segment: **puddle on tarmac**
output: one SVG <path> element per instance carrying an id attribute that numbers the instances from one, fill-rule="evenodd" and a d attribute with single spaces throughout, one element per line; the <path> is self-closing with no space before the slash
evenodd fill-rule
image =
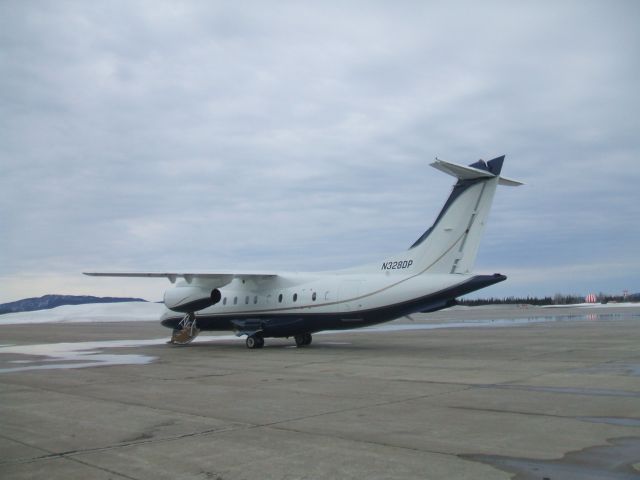
<path id="1" fill-rule="evenodd" d="M 569 314 L 538 316 L 519 318 L 487 319 L 437 323 L 419 323 L 420 319 L 415 323 L 406 323 L 398 324 L 392 323 L 377 325 L 360 329 L 346 330 L 341 330 L 344 332 L 386 332 L 416 330 L 428 330 L 458 328 L 499 327 L 517 326 L 530 324 L 560 322 L 593 321 L 605 321 L 635 318 L 640 318 L 640 314 L 626 313 L 584 314 Z M 336 333 L 341 331 L 327 331 L 327 333 Z"/>
<path id="2" fill-rule="evenodd" d="M 610 389 L 590 388 L 566 387 L 555 387 L 537 386 L 523 385 L 501 384 L 492 384 L 487 385 L 475 385 L 474 388 L 506 389 L 511 390 L 518 390 L 542 392 L 579 395 L 596 396 L 627 397 L 640 398 L 640 392 L 621 390 Z"/>
<path id="3" fill-rule="evenodd" d="M 604 363 L 588 367 L 578 368 L 571 371 L 573 373 L 600 374 L 634 376 L 640 376 L 640 364 L 623 362 L 612 362 L 610 363 Z"/>
<path id="4" fill-rule="evenodd" d="M 621 426 L 640 427 L 640 418 L 609 417 L 576 417 L 576 419 L 593 423 L 600 423 L 612 425 Z M 640 461 L 640 453 L 639 457 L 638 461 Z"/>
<path id="5" fill-rule="evenodd" d="M 608 445 L 591 447 L 579 451 L 566 453 L 561 459 L 553 460 L 543 460 L 479 454 L 465 455 L 459 455 L 464 459 L 481 462 L 515 475 L 513 480 L 571 480 L 575 479 L 588 480 L 640 480 L 640 472 L 633 467 L 640 461 L 640 438 L 631 437 L 614 439 Z"/>
<path id="6" fill-rule="evenodd" d="M 136 340 L 125 340 L 61 343 L 29 345 L 13 345 L 0 347 L 0 373 L 11 373 L 37 370 L 68 369 L 120 365 L 143 365 L 153 362 L 157 357 L 140 354 L 108 354 L 102 353 L 105 348 L 130 348 L 166 344 L 167 338 L 160 339 Z M 238 338 L 232 335 L 222 336 L 201 336 L 195 341 L 229 340 Z"/>

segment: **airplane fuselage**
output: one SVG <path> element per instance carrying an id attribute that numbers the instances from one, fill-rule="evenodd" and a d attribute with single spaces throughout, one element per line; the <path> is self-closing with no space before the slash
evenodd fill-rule
<path id="1" fill-rule="evenodd" d="M 456 297 L 504 280 L 504 275 L 475 275 L 443 274 L 439 275 L 401 274 L 388 272 L 382 275 L 338 274 L 281 274 L 274 280 L 269 279 L 262 282 L 236 279 L 220 290 L 221 299 L 214 305 L 199 311 L 196 316 L 198 328 L 202 330 L 234 330 L 244 332 L 259 331 L 266 337 L 288 337 L 330 329 L 334 330 L 355 328 L 388 321 L 417 312 L 433 311 L 453 305 Z M 162 316 L 162 325 L 176 329 L 184 316 L 169 310 Z M 193 287 L 188 282 L 176 285 L 176 290 Z"/>

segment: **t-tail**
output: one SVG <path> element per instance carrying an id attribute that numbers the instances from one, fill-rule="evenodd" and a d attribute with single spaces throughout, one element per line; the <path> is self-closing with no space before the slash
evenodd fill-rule
<path id="1" fill-rule="evenodd" d="M 411 262 L 411 272 L 415 274 L 427 273 L 442 274 L 470 274 L 474 266 L 480 242 L 492 203 L 497 185 L 518 186 L 520 182 L 500 176 L 505 156 L 501 156 L 487 162 L 481 160 L 468 166 L 464 166 L 437 159 L 431 166 L 458 179 L 449 197 L 432 226 L 412 244 L 409 250 L 384 260 L 382 266 L 383 270 L 403 262 Z M 400 267 L 399 273 L 406 269 Z"/>

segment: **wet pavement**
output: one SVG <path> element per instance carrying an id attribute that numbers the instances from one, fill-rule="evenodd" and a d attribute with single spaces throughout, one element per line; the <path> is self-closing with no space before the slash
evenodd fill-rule
<path id="1" fill-rule="evenodd" d="M 172 479 L 423 478 L 567 479 L 574 478 L 628 479 L 640 477 L 640 308 L 545 309 L 517 308 L 447 310 L 362 330 L 315 335 L 312 346 L 298 350 L 289 339 L 268 339 L 264 350 L 246 350 L 243 340 L 227 333 L 207 332 L 186 348 L 167 345 L 168 331 L 154 322 L 0 325 L 0 478 Z"/>

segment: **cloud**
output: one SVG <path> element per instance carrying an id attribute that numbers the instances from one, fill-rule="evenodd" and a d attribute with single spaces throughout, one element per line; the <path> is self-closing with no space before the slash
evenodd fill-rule
<path id="1" fill-rule="evenodd" d="M 432 223 L 447 194 L 450 180 L 425 167 L 435 155 L 461 164 L 506 153 L 505 175 L 526 180 L 526 187 L 498 191 L 478 266 L 503 265 L 505 274 L 523 268 L 590 265 L 601 259 L 618 266 L 619 279 L 603 278 L 601 291 L 637 282 L 636 268 L 623 260 L 637 255 L 640 228 L 634 220 L 640 171 L 637 167 L 640 95 L 636 86 L 640 62 L 637 2 L 490 3 L 456 2 L 449 4 L 414 2 L 392 5 L 382 2 L 305 4 L 295 2 L 232 4 L 201 2 L 140 2 L 95 4 L 80 2 L 6 2 L 0 25 L 0 170 L 0 272 L 4 286 L 22 284 L 6 300 L 28 294 L 32 281 L 14 282 L 11 278 L 55 278 L 33 292 L 79 290 L 72 276 L 85 269 L 247 268 L 308 269 L 337 268 L 370 261 L 408 246 Z M 523 294 L 547 294 L 547 284 L 535 275 L 517 284 Z M 514 288 L 505 283 L 492 288 L 512 293 Z"/>

